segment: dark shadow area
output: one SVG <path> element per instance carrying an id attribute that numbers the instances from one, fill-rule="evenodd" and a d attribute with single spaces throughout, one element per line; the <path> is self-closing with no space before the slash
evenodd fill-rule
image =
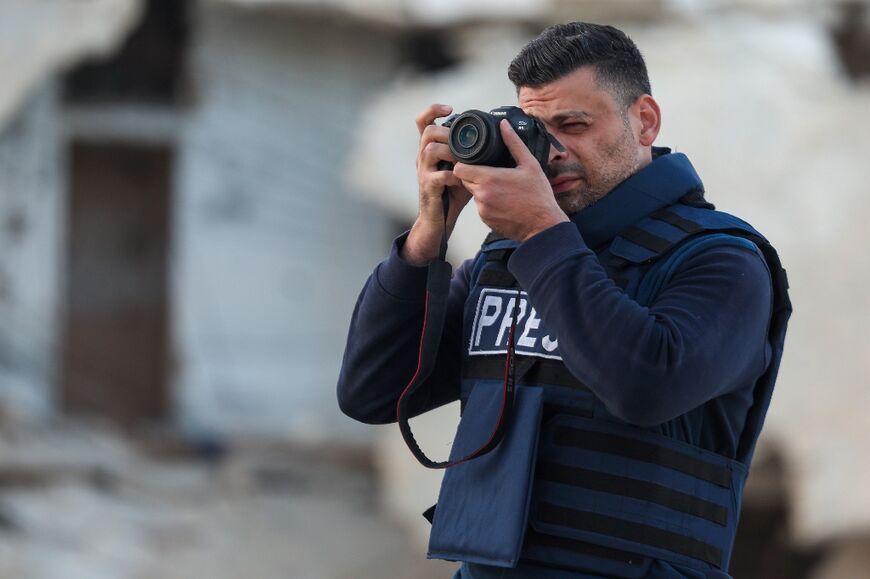
<path id="1" fill-rule="evenodd" d="M 458 64 L 460 60 L 457 56 L 449 38 L 449 35 L 442 31 L 430 30 L 414 30 L 404 35 L 400 42 L 400 52 L 403 64 L 419 72 L 429 74 L 450 68 Z"/>
<path id="2" fill-rule="evenodd" d="M 870 14 L 865 2 L 847 2 L 840 6 L 840 20 L 832 31 L 833 40 L 845 71 L 854 80 L 867 79 L 870 75 L 870 23 Z"/>
<path id="3" fill-rule="evenodd" d="M 75 104 L 132 103 L 173 104 L 181 101 L 185 65 L 184 61 L 189 33 L 189 13 L 187 0 L 147 0 L 144 14 L 140 22 L 127 39 L 119 52 L 107 60 L 86 62 L 67 75 L 64 91 L 65 102 Z"/>
<path id="4" fill-rule="evenodd" d="M 804 549 L 795 545 L 790 534 L 791 500 L 786 485 L 787 470 L 784 458 L 780 453 L 774 451 L 758 457 L 753 464 L 743 501 L 739 526 L 729 572 L 736 579 L 804 579 L 809 577 L 825 554 L 822 549 Z"/>

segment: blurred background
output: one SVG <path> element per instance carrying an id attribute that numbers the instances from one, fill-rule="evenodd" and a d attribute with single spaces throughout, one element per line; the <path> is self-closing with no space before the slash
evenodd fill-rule
<path id="1" fill-rule="evenodd" d="M 409 456 L 395 426 L 366 427 L 340 415 L 334 391 L 350 313 L 364 280 L 416 214 L 416 114 L 431 102 L 486 109 L 516 102 L 505 68 L 520 47 L 550 23 L 576 19 L 610 23 L 626 30 L 644 53 L 664 121 L 659 143 L 690 155 L 717 207 L 746 218 L 775 243 L 789 272 L 795 309 L 778 386 L 747 490 L 732 571 L 736 578 L 848 579 L 870 577 L 870 260 L 863 254 L 870 240 L 870 5 L 848 0 L 0 0 L 0 578 L 447 578 L 456 565 L 425 560 L 428 525 L 419 514 L 436 500 L 440 474 L 424 470 Z M 449 406 L 414 421 L 423 446 L 446 456 L 459 413 Z M 450 244 L 453 262 L 472 255 L 486 231 L 469 209 Z"/>

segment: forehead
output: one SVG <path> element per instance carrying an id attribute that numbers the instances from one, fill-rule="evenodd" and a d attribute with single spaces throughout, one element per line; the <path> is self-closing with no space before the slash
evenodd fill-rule
<path id="1" fill-rule="evenodd" d="M 526 113 L 548 122 L 558 115 L 570 112 L 584 112 L 591 116 L 601 116 L 618 111 L 615 101 L 610 93 L 599 86 L 596 73 L 592 67 L 587 66 L 576 70 L 548 84 L 537 87 L 521 87 L 518 94 L 518 104 Z"/>

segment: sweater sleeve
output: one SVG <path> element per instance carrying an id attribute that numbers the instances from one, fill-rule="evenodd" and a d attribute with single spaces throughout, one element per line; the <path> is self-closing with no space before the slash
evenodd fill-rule
<path id="1" fill-rule="evenodd" d="M 338 402 L 342 411 L 351 418 L 370 424 L 382 424 L 396 421 L 396 405 L 400 395 L 413 376 L 418 362 L 419 344 L 423 323 L 427 268 L 410 265 L 400 257 L 399 252 L 406 238 L 406 234 L 397 239 L 388 258 L 379 264 L 362 289 L 353 313 L 337 387 Z M 414 416 L 459 398 L 461 362 L 462 313 L 468 290 L 468 270 L 471 261 L 466 261 L 453 274 L 443 335 L 433 373 L 411 401 Z"/>
<path id="2" fill-rule="evenodd" d="M 766 339 L 772 306 L 772 289 L 768 267 L 759 253 L 736 247 L 711 247 L 686 261 L 650 307 L 640 306 L 614 284 L 573 223 L 563 223 L 542 232 L 521 245 L 509 260 L 509 268 L 525 289 L 543 321 L 557 335 L 563 360 L 569 370 L 589 387 L 616 417 L 640 426 L 653 426 L 668 421 L 718 396 L 745 387 L 750 389 L 769 361 L 770 354 Z"/>

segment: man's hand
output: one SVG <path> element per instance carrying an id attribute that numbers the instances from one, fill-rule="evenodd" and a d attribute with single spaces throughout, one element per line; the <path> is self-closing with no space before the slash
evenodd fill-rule
<path id="1" fill-rule="evenodd" d="M 447 145 L 449 128 L 434 124 L 435 119 L 449 115 L 452 111 L 452 106 L 433 104 L 426 108 L 416 119 L 417 128 L 421 136 L 416 163 L 419 189 L 419 214 L 401 251 L 401 257 L 411 264 L 424 266 L 438 256 L 441 238 L 445 228 L 442 200 L 442 192 L 447 186 L 450 204 L 447 222 L 447 236 L 452 232 L 459 214 L 471 198 L 471 194 L 465 189 L 451 170 L 442 170 L 437 165 L 443 161 L 452 163 L 456 162 Z"/>
<path id="2" fill-rule="evenodd" d="M 556 202 L 552 188 L 540 165 L 507 121 L 503 119 L 500 123 L 501 137 L 517 163 L 516 168 L 497 168 L 456 163 L 453 173 L 474 197 L 481 220 L 494 230 L 507 237 L 522 242 L 542 231 L 569 219 Z"/>

